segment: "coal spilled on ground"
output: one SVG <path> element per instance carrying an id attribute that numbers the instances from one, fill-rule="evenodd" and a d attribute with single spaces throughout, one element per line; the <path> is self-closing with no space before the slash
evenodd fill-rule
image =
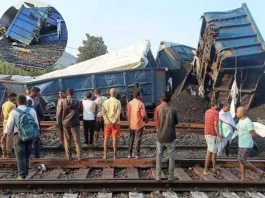
<path id="1" fill-rule="evenodd" d="M 248 116 L 254 121 L 257 121 L 259 119 L 264 119 L 265 121 L 265 75 L 263 75 L 260 80 L 256 91 L 256 95 L 253 101 L 252 106 L 248 112 Z"/>
<path id="2" fill-rule="evenodd" d="M 35 45 L 24 47 L 12 46 L 12 42 L 7 39 L 5 37 L 0 40 L 0 57 L 4 58 L 6 61 L 22 69 L 27 70 L 36 70 L 36 68 L 43 69 L 54 64 L 62 55 L 64 51 L 66 44 L 66 42 L 57 42 L 50 45 Z"/>
<path id="3" fill-rule="evenodd" d="M 178 112 L 179 122 L 183 122 L 200 123 L 204 123 L 204 115 L 209 106 L 209 102 L 205 99 L 202 98 L 198 96 L 194 96 L 189 93 L 187 89 L 186 89 L 179 93 L 180 94 L 175 93 L 173 94 L 171 102 L 172 105 L 177 108 Z"/>

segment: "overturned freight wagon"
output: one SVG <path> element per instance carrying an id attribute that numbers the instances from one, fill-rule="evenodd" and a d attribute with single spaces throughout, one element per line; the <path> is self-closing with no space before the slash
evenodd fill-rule
<path id="1" fill-rule="evenodd" d="M 248 108 L 251 106 L 260 77 L 264 71 L 265 51 L 264 41 L 252 16 L 246 4 L 243 4 L 242 7 L 228 12 L 207 12 L 202 17 L 202 25 L 199 42 L 194 63 L 194 72 L 196 73 L 200 88 L 200 94 L 206 96 L 217 99 L 222 103 L 229 99 L 231 88 L 235 78 L 239 91 L 239 95 L 237 104 L 243 105 Z"/>
<path id="2" fill-rule="evenodd" d="M 195 49 L 191 47 L 185 45 L 162 41 L 160 44 L 156 59 L 159 68 L 167 68 L 167 77 L 168 81 L 167 84 L 168 90 L 174 91 L 178 94 L 182 89 L 188 76 L 191 71 L 192 67 L 191 63 L 194 57 L 195 51 Z"/>
<path id="3" fill-rule="evenodd" d="M 149 41 L 145 41 L 128 47 L 82 62 L 64 69 L 45 74 L 41 76 L 24 81 L 0 81 L 8 90 L 21 94 L 24 94 L 26 87 L 38 86 L 41 90 L 41 94 L 48 104 L 45 109 L 51 114 L 51 118 L 54 114 L 54 111 L 50 111 L 50 109 L 54 109 L 55 103 L 58 97 L 58 90 L 65 90 L 68 88 L 73 88 L 76 92 L 75 96 L 79 99 L 85 98 L 87 91 L 93 91 L 98 88 L 100 89 L 103 95 L 108 95 L 110 88 L 116 88 L 118 91 L 118 97 L 121 101 L 124 108 L 127 102 L 127 101 L 132 99 L 132 94 L 133 90 L 138 89 L 142 91 L 143 96 L 142 100 L 146 106 L 152 106 L 160 102 L 160 98 L 164 91 L 165 91 L 166 73 L 164 68 L 157 68 L 157 66 L 150 49 L 151 46 Z"/>
<path id="4" fill-rule="evenodd" d="M 128 101 L 133 98 L 132 92 L 136 89 L 141 90 L 142 94 L 142 99 L 143 103 L 147 106 L 151 106 L 159 104 L 161 95 L 162 95 L 166 88 L 165 87 L 166 77 L 165 70 L 156 68 L 157 69 L 140 69 L 126 70 L 107 72 L 103 72 L 91 74 L 83 74 L 71 76 L 63 76 L 58 78 L 54 78 L 43 80 L 31 82 L 21 83 L 13 81 L 7 82 L 9 81 L 2 82 L 5 87 L 9 90 L 22 93 L 28 87 L 38 86 L 41 90 L 41 93 L 43 97 L 48 104 L 46 108 L 47 110 L 55 107 L 55 103 L 58 97 L 58 92 L 61 90 L 65 90 L 68 88 L 73 88 L 75 91 L 75 97 L 79 99 L 83 99 L 86 95 L 88 91 L 94 92 L 95 89 L 101 89 L 102 95 L 109 96 L 109 90 L 114 87 L 118 92 L 118 98 L 121 102 L 124 109 Z M 51 118 L 53 118 L 55 111 L 48 111 Z"/>
<path id="5" fill-rule="evenodd" d="M 24 5 L 22 4 L 12 22 L 9 26 L 6 33 L 6 37 L 26 45 L 30 45 L 38 43 L 41 44 L 49 44 L 55 42 L 62 41 L 66 43 L 68 38 L 67 28 L 64 20 L 60 14 L 55 8 L 51 7 L 35 7 L 34 5 L 27 3 Z"/>

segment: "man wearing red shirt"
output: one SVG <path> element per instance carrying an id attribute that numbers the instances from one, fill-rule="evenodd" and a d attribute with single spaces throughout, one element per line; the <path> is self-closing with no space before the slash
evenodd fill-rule
<path id="1" fill-rule="evenodd" d="M 209 174 L 209 167 L 211 159 L 212 159 L 213 167 L 213 172 L 216 172 L 216 160 L 218 145 L 218 138 L 222 138 L 219 133 L 218 122 L 219 118 L 219 114 L 217 110 L 217 102 L 215 101 L 211 101 L 211 108 L 205 112 L 205 137 L 207 145 L 207 151 L 205 163 L 205 166 L 203 174 L 205 175 Z"/>

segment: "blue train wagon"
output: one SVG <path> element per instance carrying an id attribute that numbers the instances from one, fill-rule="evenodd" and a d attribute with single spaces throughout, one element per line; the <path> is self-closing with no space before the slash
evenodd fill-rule
<path id="1" fill-rule="evenodd" d="M 201 94 L 212 99 L 218 99 L 221 103 L 228 102 L 232 85 L 235 78 L 239 91 L 237 105 L 242 105 L 250 108 L 255 95 L 257 85 L 262 74 L 264 73 L 265 51 L 264 41 L 254 20 L 246 4 L 242 4 L 242 7 L 228 12 L 206 12 L 203 16 L 200 38 L 195 58 L 194 67 L 200 87 Z"/>

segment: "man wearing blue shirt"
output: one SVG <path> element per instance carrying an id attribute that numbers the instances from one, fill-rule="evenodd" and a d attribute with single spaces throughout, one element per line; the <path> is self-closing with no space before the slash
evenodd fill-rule
<path id="1" fill-rule="evenodd" d="M 241 178 L 242 181 L 245 180 L 245 168 L 248 168 L 255 172 L 260 178 L 261 179 L 263 175 L 264 171 L 261 171 L 251 164 L 252 163 L 247 162 L 247 159 L 252 148 L 254 143 L 252 138 L 256 135 L 252 121 L 246 116 L 246 109 L 243 107 L 239 107 L 237 110 L 237 117 L 239 118 L 238 129 L 238 135 L 239 139 L 238 143 L 239 145 L 238 158 L 240 166 Z"/>

